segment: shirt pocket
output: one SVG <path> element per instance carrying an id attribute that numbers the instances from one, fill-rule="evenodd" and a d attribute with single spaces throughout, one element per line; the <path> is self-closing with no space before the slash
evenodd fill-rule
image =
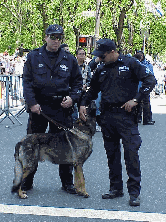
<path id="1" fill-rule="evenodd" d="M 106 80 L 108 80 L 108 76 L 107 73 L 105 73 L 99 76 L 99 78 L 98 82 L 99 82 L 100 89 L 102 89 L 106 88 L 107 84 L 108 86 L 109 81 Z"/>
<path id="2" fill-rule="evenodd" d="M 131 72 L 128 70 L 119 70 L 118 73 L 118 77 L 122 79 L 126 79 L 127 77 L 127 79 L 131 77 Z"/>
<path id="3" fill-rule="evenodd" d="M 59 79 L 64 78 L 68 78 L 70 75 L 69 71 L 58 70 L 58 78 L 61 78 Z"/>
<path id="4" fill-rule="evenodd" d="M 105 72 L 104 74 L 100 74 L 99 79 L 99 83 L 103 83 L 103 80 L 104 82 L 107 77 L 107 73 Z"/>
<path id="5" fill-rule="evenodd" d="M 34 74 L 36 74 L 38 78 L 42 79 L 46 79 L 47 75 L 47 71 L 44 67 L 42 68 L 38 68 L 36 69 L 36 73 Z"/>

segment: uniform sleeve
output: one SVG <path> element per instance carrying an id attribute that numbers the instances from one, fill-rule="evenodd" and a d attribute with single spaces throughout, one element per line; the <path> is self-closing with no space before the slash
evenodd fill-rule
<path id="1" fill-rule="evenodd" d="M 26 63 L 25 63 L 23 71 L 23 92 L 26 103 L 30 108 L 32 106 L 38 103 L 37 102 L 35 99 L 35 95 L 33 87 L 33 78 L 31 62 L 31 54 L 28 54 Z"/>
<path id="2" fill-rule="evenodd" d="M 81 72 L 78 65 L 77 61 L 74 57 L 73 62 L 71 73 L 70 86 L 70 89 L 69 96 L 72 98 L 73 102 L 77 102 L 80 99 L 83 85 L 83 81 Z"/>
<path id="3" fill-rule="evenodd" d="M 142 86 L 140 88 L 138 92 L 134 98 L 138 100 L 139 103 L 143 98 L 145 94 L 146 95 L 150 93 L 154 87 L 156 83 L 156 80 L 153 74 L 150 70 L 149 68 L 144 65 L 141 64 L 138 60 L 134 59 L 132 63 L 132 68 L 138 79 L 138 80 L 142 82 Z"/>
<path id="4" fill-rule="evenodd" d="M 88 64 L 92 72 L 93 71 L 97 68 L 98 63 L 95 62 L 96 57 L 95 57 L 88 63 L 90 64 Z"/>

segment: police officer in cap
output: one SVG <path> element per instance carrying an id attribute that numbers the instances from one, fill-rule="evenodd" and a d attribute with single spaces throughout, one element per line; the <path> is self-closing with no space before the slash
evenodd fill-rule
<path id="1" fill-rule="evenodd" d="M 141 144 L 141 140 L 138 129 L 136 111 L 136 107 L 143 97 L 151 91 L 155 85 L 156 82 L 154 77 L 150 71 L 137 60 L 134 58 L 121 55 L 117 52 L 115 43 L 109 39 L 100 39 L 97 43 L 97 47 L 92 54 L 100 58 L 100 61 L 103 62 L 97 69 L 94 74 L 91 81 L 90 88 L 82 100 L 80 108 L 80 118 L 86 122 L 86 106 L 93 100 L 97 98 L 99 92 L 101 91 L 101 110 L 100 121 L 104 142 L 104 146 L 107 154 L 109 171 L 110 187 L 109 193 L 103 194 L 102 199 L 112 199 L 117 197 L 121 197 L 125 194 L 123 192 L 122 169 L 121 160 L 120 139 L 122 139 L 124 150 L 124 156 L 128 177 L 127 186 L 130 197 L 129 202 L 130 206 L 139 206 L 140 204 L 141 174 L 139 156 L 138 152 Z M 138 93 L 138 86 L 139 81 L 144 82 Z"/>
<path id="2" fill-rule="evenodd" d="M 78 100 L 81 95 L 82 84 L 82 76 L 75 57 L 60 48 L 61 42 L 64 35 L 63 28 L 59 25 L 56 24 L 48 26 L 45 38 L 46 44 L 41 47 L 34 50 L 29 53 L 24 67 L 23 78 L 23 83 L 24 95 L 26 103 L 30 109 L 27 132 L 30 133 L 45 133 L 48 125 L 48 120 L 40 114 L 41 110 L 47 115 L 54 120 L 69 128 L 73 127 L 72 118 L 72 105 Z M 59 164 L 59 173 L 62 184 L 62 189 L 70 193 L 75 194 L 76 192 L 73 183 L 73 176 L 72 174 L 73 166 L 68 164 Z M 27 190 L 31 189 L 33 184 L 33 177 L 37 169 L 24 181 L 22 189 Z M 56 133 L 61 130 L 51 122 L 49 122 L 49 133 Z"/>

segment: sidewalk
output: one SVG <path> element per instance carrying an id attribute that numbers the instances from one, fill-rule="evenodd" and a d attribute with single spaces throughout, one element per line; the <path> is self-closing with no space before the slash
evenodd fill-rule
<path id="1" fill-rule="evenodd" d="M 151 103 L 152 113 L 166 114 L 166 95 L 160 95 L 162 96 L 158 96 L 151 98 Z"/>

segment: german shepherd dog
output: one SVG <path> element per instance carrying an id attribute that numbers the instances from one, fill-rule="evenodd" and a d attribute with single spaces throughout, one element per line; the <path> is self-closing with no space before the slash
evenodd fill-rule
<path id="1" fill-rule="evenodd" d="M 11 192 L 17 192 L 19 197 L 23 199 L 28 198 L 26 191 L 22 191 L 22 185 L 29 174 L 33 172 L 35 168 L 39 161 L 47 160 L 55 164 L 74 164 L 74 183 L 76 190 L 77 194 L 85 197 L 89 196 L 85 188 L 85 181 L 82 167 L 84 163 L 91 154 L 92 152 L 92 137 L 95 133 L 96 127 L 95 108 L 94 110 L 88 109 L 87 121 L 85 122 L 79 119 L 75 123 L 73 128 L 67 131 L 62 131 L 58 133 L 54 134 L 47 133 L 39 134 L 29 134 L 16 144 L 14 158 L 15 156 L 15 164 L 14 171 L 15 175 Z"/>

